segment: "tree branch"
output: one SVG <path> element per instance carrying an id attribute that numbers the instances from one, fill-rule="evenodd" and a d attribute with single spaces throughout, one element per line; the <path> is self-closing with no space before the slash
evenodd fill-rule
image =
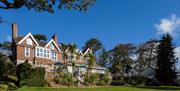
<path id="1" fill-rule="evenodd" d="M 24 5 L 24 0 L 15 0 L 13 1 L 15 2 L 11 3 L 7 0 L 0 0 L 0 2 L 1 2 L 5 5 L 7 6 L 0 6 L 1 9 L 11 9 L 9 8 L 15 9 L 19 8 Z"/>

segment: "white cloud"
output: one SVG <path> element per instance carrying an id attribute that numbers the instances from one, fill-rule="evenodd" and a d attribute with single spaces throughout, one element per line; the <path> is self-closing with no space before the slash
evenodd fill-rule
<path id="1" fill-rule="evenodd" d="M 7 41 L 11 42 L 12 38 L 9 34 L 6 39 Z"/>
<path id="2" fill-rule="evenodd" d="M 161 19 L 160 22 L 155 24 L 155 26 L 157 30 L 158 34 L 171 33 L 169 34 L 173 35 L 173 37 L 179 36 L 178 35 L 179 32 L 180 34 L 180 17 L 177 17 L 177 16 L 173 14 L 174 15 L 169 16 L 171 17 Z"/>
<path id="3" fill-rule="evenodd" d="M 175 54 L 178 59 L 177 68 L 178 72 L 180 72 L 180 46 L 175 48 L 175 53 L 177 54 Z"/>
<path id="4" fill-rule="evenodd" d="M 180 46 L 178 47 L 175 48 L 176 57 L 180 60 Z"/>

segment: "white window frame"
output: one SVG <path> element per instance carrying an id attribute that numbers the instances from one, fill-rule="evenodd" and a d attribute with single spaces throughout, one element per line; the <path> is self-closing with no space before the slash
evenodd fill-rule
<path id="1" fill-rule="evenodd" d="M 35 54 L 36 52 L 36 57 L 40 57 L 40 48 L 38 47 L 36 47 Z"/>
<path id="2" fill-rule="evenodd" d="M 29 38 L 26 39 L 26 44 L 29 45 L 33 45 L 33 43 L 31 39 Z"/>
<path id="3" fill-rule="evenodd" d="M 46 53 L 48 59 L 49 57 L 50 59 L 50 51 L 51 50 L 47 49 L 47 55 Z"/>
<path id="4" fill-rule="evenodd" d="M 25 47 L 24 52 L 25 57 L 30 57 L 30 48 L 29 47 Z M 27 54 L 28 52 L 28 56 Z"/>
<path id="5" fill-rule="evenodd" d="M 50 49 L 45 48 L 41 47 L 36 47 L 35 53 L 36 51 L 36 57 L 42 58 L 46 58 L 48 59 L 52 58 L 50 56 L 51 52 L 50 54 Z"/>
<path id="6" fill-rule="evenodd" d="M 51 58 L 53 61 L 57 61 L 58 59 L 57 53 L 53 51 L 51 51 Z"/>

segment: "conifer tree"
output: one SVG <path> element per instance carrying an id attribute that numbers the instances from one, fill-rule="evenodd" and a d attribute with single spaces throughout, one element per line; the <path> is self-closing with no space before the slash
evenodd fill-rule
<path id="1" fill-rule="evenodd" d="M 162 83 L 164 84 L 162 85 L 168 85 L 172 84 L 175 80 L 177 76 L 175 65 L 177 61 L 177 59 L 175 57 L 174 48 L 175 50 L 175 45 L 173 43 L 173 39 L 171 35 L 169 34 L 165 34 L 160 41 L 160 43 L 157 50 L 157 65 L 156 74 L 155 76 L 158 81 Z"/>

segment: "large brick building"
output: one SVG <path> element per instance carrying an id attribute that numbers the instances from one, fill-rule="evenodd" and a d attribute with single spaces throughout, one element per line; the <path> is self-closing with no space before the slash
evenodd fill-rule
<path id="1" fill-rule="evenodd" d="M 75 54 L 72 54 L 69 52 L 69 48 L 68 48 L 63 51 L 61 51 L 61 46 L 58 42 L 58 39 L 56 34 L 53 35 L 49 42 L 45 42 L 36 40 L 32 34 L 30 33 L 24 36 L 19 36 L 18 33 L 18 29 L 17 24 L 12 24 L 12 56 L 14 61 L 17 65 L 26 61 L 26 60 L 34 66 L 38 66 L 45 67 L 46 69 L 46 71 L 53 71 L 54 67 L 55 69 L 55 64 L 61 63 L 59 64 L 65 64 L 72 63 L 72 61 L 75 62 L 76 66 L 80 67 L 79 68 L 78 70 L 85 71 L 87 68 L 87 59 L 85 58 L 87 54 L 91 52 L 91 51 L 89 48 L 83 52 L 77 49 L 75 49 Z M 94 67 L 94 72 L 104 70 L 104 68 L 99 67 L 95 66 L 97 67 Z M 72 72 L 72 67 L 70 64 L 68 67 L 69 72 Z M 65 53 L 67 56 L 67 58 L 66 59 L 62 57 Z M 76 54 L 79 56 L 78 59 L 75 59 Z M 72 55 L 75 57 L 72 60 Z"/>
<path id="2" fill-rule="evenodd" d="M 12 48 L 13 60 L 15 60 L 15 63 L 18 64 L 19 64 L 27 60 L 28 60 L 28 62 L 34 65 L 39 66 L 44 66 L 44 67 L 48 66 L 52 66 L 54 63 L 59 62 L 63 62 L 62 57 L 62 52 L 59 47 L 58 40 L 56 39 L 58 39 L 56 35 L 53 35 L 53 36 L 50 41 L 46 43 L 42 41 L 37 41 L 33 36 L 31 33 L 29 33 L 25 36 L 18 36 L 18 29 L 17 24 L 12 24 Z"/>

